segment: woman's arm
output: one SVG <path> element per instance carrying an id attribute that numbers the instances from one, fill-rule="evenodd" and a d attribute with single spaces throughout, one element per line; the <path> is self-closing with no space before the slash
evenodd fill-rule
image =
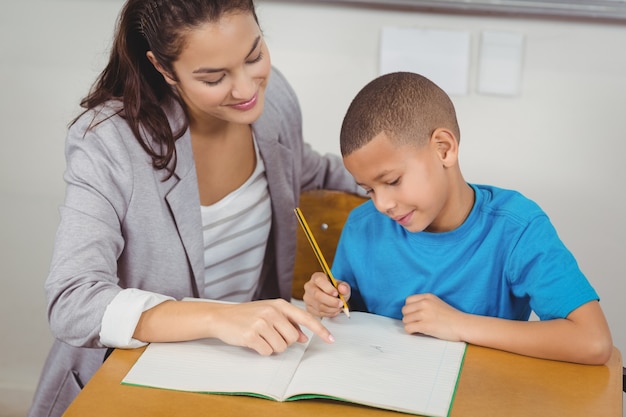
<path id="1" fill-rule="evenodd" d="M 331 343 L 335 340 L 319 320 L 303 310 L 281 299 L 274 299 L 238 304 L 196 301 L 166 301 L 144 312 L 141 316 L 135 330 L 133 338 L 146 342 L 163 342 L 189 340 L 214 337 L 232 345 L 245 346 L 265 355 L 284 351 L 288 346 L 296 342 L 306 342 L 307 336 L 300 330 L 300 325 L 307 327 L 327 343 Z"/>

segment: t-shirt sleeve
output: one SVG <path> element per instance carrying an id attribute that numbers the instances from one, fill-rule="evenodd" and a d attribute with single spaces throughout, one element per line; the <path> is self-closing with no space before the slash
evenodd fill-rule
<path id="1" fill-rule="evenodd" d="M 531 308 L 541 320 L 546 320 L 567 317 L 572 311 L 588 302 L 599 299 L 598 295 L 586 277 L 580 269 L 574 256 L 561 240 L 547 216 L 543 215 L 532 220 L 521 234 L 516 245 L 514 244 L 507 271 L 512 290 L 517 297 L 529 297 Z"/>

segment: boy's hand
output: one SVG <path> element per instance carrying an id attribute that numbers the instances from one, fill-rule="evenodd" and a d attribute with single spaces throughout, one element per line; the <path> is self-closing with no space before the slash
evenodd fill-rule
<path id="1" fill-rule="evenodd" d="M 321 272 L 315 272 L 310 279 L 304 286 L 305 292 L 303 298 L 308 312 L 319 317 L 335 317 L 342 311 L 343 305 L 337 290 L 332 284 L 327 276 Z M 339 290 L 344 297 L 346 301 L 349 299 L 351 291 L 350 286 L 346 283 L 342 281 L 337 281 Z"/>
<path id="2" fill-rule="evenodd" d="M 433 294 L 417 294 L 408 297 L 402 310 L 404 327 L 406 332 L 411 334 L 415 333 L 419 333 L 450 341 L 462 341 L 460 331 L 457 330 L 461 324 L 464 314 L 449 305 Z"/>

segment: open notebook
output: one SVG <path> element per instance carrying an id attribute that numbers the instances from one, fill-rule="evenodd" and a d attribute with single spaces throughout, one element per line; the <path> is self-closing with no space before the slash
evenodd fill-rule
<path id="1" fill-rule="evenodd" d="M 322 321 L 335 337 L 335 343 L 327 344 L 314 335 L 307 344 L 294 344 L 283 353 L 264 357 L 249 349 L 227 345 L 214 339 L 174 343 L 153 343 L 148 346 L 121 383 L 127 384 L 205 393 L 256 396 L 281 401 L 296 400 L 306 398 L 328 398 L 408 413 L 437 417 L 444 417 L 449 414 L 467 344 L 460 342 L 449 342 L 429 337 L 405 334 L 401 321 L 366 313 L 353 312 L 350 319 L 343 314 L 335 318 Z"/>

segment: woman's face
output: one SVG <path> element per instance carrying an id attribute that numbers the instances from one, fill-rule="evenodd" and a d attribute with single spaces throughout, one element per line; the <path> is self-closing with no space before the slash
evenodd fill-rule
<path id="1" fill-rule="evenodd" d="M 260 117 L 263 109 L 265 91 L 271 68 L 269 53 L 260 29 L 252 14 L 243 12 L 226 14 L 219 21 L 206 24 L 190 31 L 185 36 L 185 46 L 177 61 L 172 64 L 178 81 L 165 76 L 167 82 L 175 86 L 186 105 L 193 125 L 224 121 L 243 124 L 250 124 Z"/>

